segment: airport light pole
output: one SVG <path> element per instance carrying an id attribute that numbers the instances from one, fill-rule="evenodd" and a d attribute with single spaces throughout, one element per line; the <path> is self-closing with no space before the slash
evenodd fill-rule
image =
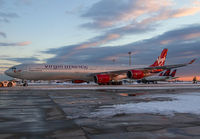
<path id="1" fill-rule="evenodd" d="M 114 58 L 112 61 L 114 65 L 116 60 Z"/>
<path id="2" fill-rule="evenodd" d="M 130 51 L 128 52 L 129 56 L 129 66 L 131 66 L 131 52 Z"/>

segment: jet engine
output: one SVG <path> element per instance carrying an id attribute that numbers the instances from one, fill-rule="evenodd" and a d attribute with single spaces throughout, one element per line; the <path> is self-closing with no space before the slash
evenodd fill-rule
<path id="1" fill-rule="evenodd" d="M 94 79 L 95 83 L 98 83 L 99 85 L 103 84 L 101 85 L 105 84 L 109 84 L 111 80 L 110 76 L 106 74 L 100 74 L 95 76 L 94 75 Z"/>
<path id="2" fill-rule="evenodd" d="M 130 79 L 142 79 L 144 76 L 144 72 L 140 70 L 132 70 L 127 72 L 127 77 Z"/>

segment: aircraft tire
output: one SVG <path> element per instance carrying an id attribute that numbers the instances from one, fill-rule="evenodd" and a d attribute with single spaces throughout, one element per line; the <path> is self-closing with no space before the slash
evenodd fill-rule
<path id="1" fill-rule="evenodd" d="M 0 87 L 4 87 L 4 86 L 2 82 L 0 82 Z"/>
<path id="2" fill-rule="evenodd" d="M 7 87 L 12 87 L 13 86 L 12 82 L 9 82 L 7 85 Z"/>
<path id="3" fill-rule="evenodd" d="M 28 83 L 26 82 L 22 85 L 24 86 L 28 86 Z"/>

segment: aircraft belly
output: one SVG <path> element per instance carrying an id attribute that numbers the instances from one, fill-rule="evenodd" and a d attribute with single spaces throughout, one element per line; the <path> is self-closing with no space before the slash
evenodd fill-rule
<path id="1" fill-rule="evenodd" d="M 67 79 L 71 80 L 78 79 L 86 80 L 90 80 L 90 79 L 87 75 L 89 74 L 87 73 L 70 72 L 41 72 L 43 71 L 39 72 L 38 71 L 36 72 L 27 72 L 22 75 L 22 78 L 29 80 L 63 80 Z"/>

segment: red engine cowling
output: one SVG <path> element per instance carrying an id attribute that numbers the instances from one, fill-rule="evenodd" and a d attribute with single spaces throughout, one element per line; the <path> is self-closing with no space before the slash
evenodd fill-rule
<path id="1" fill-rule="evenodd" d="M 132 70 L 127 72 L 127 77 L 130 79 L 142 79 L 144 76 L 144 72 L 140 70 Z"/>
<path id="2" fill-rule="evenodd" d="M 87 81 L 81 80 L 73 80 L 72 83 L 82 83 Z"/>
<path id="3" fill-rule="evenodd" d="M 101 74 L 94 76 L 94 79 L 95 83 L 102 84 L 106 84 L 110 82 L 111 80 L 110 76 L 106 74 Z"/>

